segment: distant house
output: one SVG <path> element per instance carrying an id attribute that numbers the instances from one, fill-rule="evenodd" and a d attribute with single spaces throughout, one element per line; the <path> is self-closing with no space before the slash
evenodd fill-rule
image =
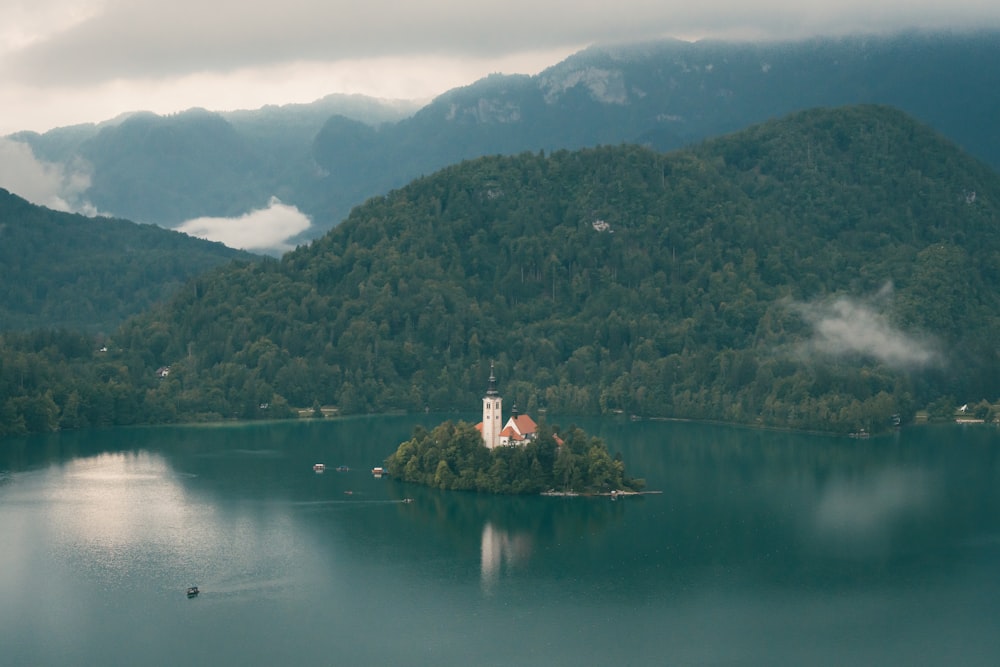
<path id="1" fill-rule="evenodd" d="M 536 423 L 530 416 L 519 414 L 515 405 L 511 415 L 506 424 L 502 423 L 502 398 L 496 388 L 496 380 L 492 363 L 491 372 L 487 391 L 483 398 L 483 419 L 476 427 L 482 435 L 484 445 L 491 449 L 500 446 L 520 445 L 532 440 L 536 437 L 538 428 Z"/>
<path id="2" fill-rule="evenodd" d="M 165 378 L 169 375 L 170 371 L 170 366 L 165 366 L 157 369 L 156 372 L 156 376 L 160 378 Z"/>

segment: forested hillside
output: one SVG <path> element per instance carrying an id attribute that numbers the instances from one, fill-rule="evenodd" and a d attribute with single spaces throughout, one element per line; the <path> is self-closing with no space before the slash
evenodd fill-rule
<path id="1" fill-rule="evenodd" d="M 58 212 L 31 204 L 0 188 L 0 284 L 4 285 L 0 299 L 0 331 L 66 328 L 93 333 L 109 334 L 126 319 L 169 297 L 190 278 L 236 258 L 251 258 L 250 254 L 154 226 L 104 218 L 90 218 Z"/>
<path id="2" fill-rule="evenodd" d="M 995 168 L 1000 168 L 1000 135 L 995 128 L 1000 109 L 1000 40 L 996 32 L 859 36 L 779 42 L 661 41 L 631 45 L 598 45 L 580 52 L 534 76 L 497 74 L 443 94 L 411 117 L 376 130 L 334 118 L 321 130 L 314 143 L 314 159 L 325 171 L 318 191 L 308 197 L 338 210 L 355 194 L 375 195 L 446 165 L 483 155 L 590 147 L 602 144 L 634 143 L 665 152 L 803 109 L 872 103 L 895 106 L 934 128 Z M 311 202 L 308 210 L 323 211 L 323 206 Z"/>
<path id="3" fill-rule="evenodd" d="M 682 417 L 834 431 L 879 430 L 925 406 L 948 413 L 957 404 L 998 398 L 1000 369 L 995 333 L 1000 322 L 1000 176 L 931 130 L 891 108 L 868 106 L 804 112 L 668 155 L 632 146 L 484 158 L 450 167 L 365 204 L 325 237 L 276 261 L 233 265 L 197 280 L 167 304 L 128 322 L 113 340 L 100 373 L 136 390 L 119 401 L 130 414 L 112 421 L 289 415 L 289 407 L 334 405 L 344 412 L 475 409 L 493 360 L 507 399 L 527 411 L 571 414 L 620 412 L 650 417 Z M 50 391 L 56 417 L 65 391 Z"/>

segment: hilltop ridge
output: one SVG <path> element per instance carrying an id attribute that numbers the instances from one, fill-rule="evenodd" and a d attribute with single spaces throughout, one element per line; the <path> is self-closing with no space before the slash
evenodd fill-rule
<path id="1" fill-rule="evenodd" d="M 142 114 L 94 127 L 66 128 L 39 135 L 27 133 L 13 137 L 30 145 L 38 159 L 55 162 L 68 172 L 89 178 L 90 188 L 76 195 L 95 209 L 138 221 L 173 227 L 198 216 L 235 217 L 263 209 L 274 196 L 310 217 L 313 226 L 305 232 L 288 228 L 290 245 L 318 238 L 366 200 L 459 161 L 481 156 L 635 143 L 665 152 L 808 108 L 874 103 L 894 106 L 923 121 L 996 169 L 1000 168 L 1000 135 L 994 130 L 1000 109 L 1000 38 L 995 31 L 955 33 L 914 33 L 759 43 L 667 40 L 636 45 L 591 47 L 535 75 L 494 75 L 449 91 L 417 109 L 371 100 L 334 99 L 328 103 L 219 114 L 195 110 L 166 117 Z"/>

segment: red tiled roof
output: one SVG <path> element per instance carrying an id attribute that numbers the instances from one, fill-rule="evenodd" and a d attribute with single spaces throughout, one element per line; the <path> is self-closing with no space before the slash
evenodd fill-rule
<path id="1" fill-rule="evenodd" d="M 524 436 L 516 431 L 510 424 L 501 431 L 500 436 L 519 441 L 524 440 Z"/>
<path id="2" fill-rule="evenodd" d="M 537 431 L 537 424 L 532 420 L 530 416 L 521 414 L 516 417 L 511 417 L 510 421 L 514 422 L 514 427 L 523 435 L 527 436 L 533 434 Z"/>

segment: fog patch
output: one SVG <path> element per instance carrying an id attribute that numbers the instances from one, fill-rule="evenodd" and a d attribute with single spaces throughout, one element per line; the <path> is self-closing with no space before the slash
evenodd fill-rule
<path id="1" fill-rule="evenodd" d="M 271 197 L 266 207 L 252 211 L 237 217 L 228 218 L 220 217 L 199 217 L 185 222 L 174 229 L 189 235 L 208 240 L 220 242 L 230 247 L 255 252 L 262 252 L 270 254 L 279 254 L 295 248 L 290 240 L 309 228 L 311 224 L 310 218 L 293 206 L 282 203 L 277 197 Z"/>
<path id="2" fill-rule="evenodd" d="M 45 162 L 36 158 L 30 144 L 0 137 L 0 186 L 32 203 L 62 212 L 79 213 L 90 216 L 98 214 L 96 208 L 82 197 L 90 185 L 90 174 L 81 167 L 74 168 L 63 164 Z"/>
<path id="3" fill-rule="evenodd" d="M 804 344 L 801 352 L 808 357 L 818 354 L 834 357 L 859 356 L 873 358 L 895 369 L 911 370 L 941 365 L 942 360 L 934 340 L 907 333 L 893 326 L 885 312 L 891 302 L 893 289 L 890 282 L 882 288 L 874 299 L 865 301 L 842 297 L 822 302 L 792 304 L 792 309 L 801 315 L 812 328 L 812 338 Z"/>

